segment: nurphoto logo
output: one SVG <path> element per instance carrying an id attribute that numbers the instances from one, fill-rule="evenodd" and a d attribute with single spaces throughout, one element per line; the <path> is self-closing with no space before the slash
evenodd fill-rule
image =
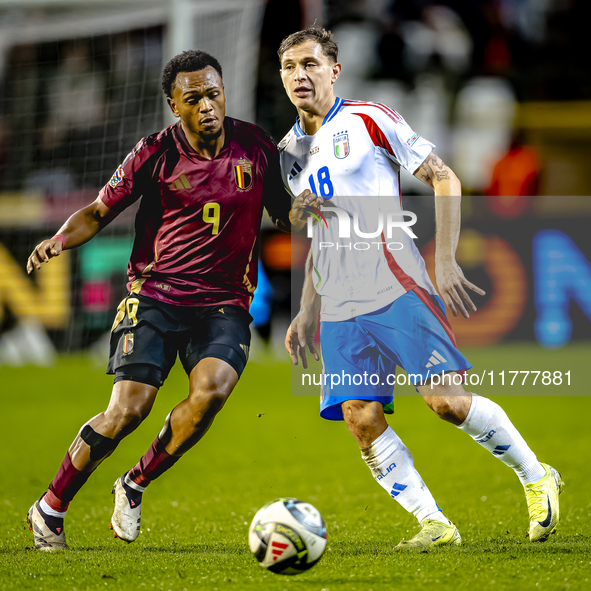
<path id="1" fill-rule="evenodd" d="M 376 229 L 367 231 L 362 230 L 360 226 L 367 226 L 367 215 L 361 219 L 363 215 L 355 211 L 352 215 L 339 207 L 322 207 L 322 209 L 314 209 L 307 221 L 307 238 L 313 238 L 313 226 L 315 222 L 328 228 L 327 216 L 335 215 L 338 222 L 338 239 L 351 239 L 352 234 L 361 239 L 383 238 L 380 242 L 349 242 L 342 244 L 329 241 L 320 241 L 319 246 L 320 250 L 331 248 L 342 248 L 360 250 L 370 250 L 374 245 L 379 250 L 384 243 L 389 250 L 402 250 L 405 246 L 400 242 L 389 242 L 393 237 L 394 230 L 398 228 L 405 232 L 412 240 L 417 238 L 411 228 L 417 222 L 417 216 L 412 212 L 406 210 L 394 212 L 378 212 L 376 218 Z"/>

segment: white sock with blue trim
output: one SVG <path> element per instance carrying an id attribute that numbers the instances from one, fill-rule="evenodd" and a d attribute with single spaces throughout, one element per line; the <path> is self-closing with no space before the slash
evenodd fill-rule
<path id="1" fill-rule="evenodd" d="M 520 434 L 510 421 L 507 415 L 499 405 L 488 399 L 472 393 L 472 402 L 467 418 L 458 428 L 467 433 L 478 443 L 507 465 L 513 468 L 523 485 L 539 481 L 545 474 L 545 470 Z"/>
<path id="2" fill-rule="evenodd" d="M 361 450 L 362 457 L 372 472 L 375 479 L 388 493 L 395 500 L 405 509 L 416 516 L 421 525 L 425 519 L 436 520 L 446 524 L 451 522 L 444 516 L 424 482 L 414 467 L 412 455 L 394 431 L 389 426 L 369 447 Z"/>

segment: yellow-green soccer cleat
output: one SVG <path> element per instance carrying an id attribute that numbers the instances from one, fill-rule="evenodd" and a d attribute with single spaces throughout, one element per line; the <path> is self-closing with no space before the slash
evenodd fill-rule
<path id="1" fill-rule="evenodd" d="M 425 520 L 419 533 L 409 540 L 403 540 L 395 547 L 399 549 L 422 550 L 428 550 L 437 546 L 452 545 L 459 546 L 461 543 L 461 536 L 456 526 L 452 522 L 448 525 L 435 520 Z"/>
<path id="2" fill-rule="evenodd" d="M 538 541 L 542 542 L 547 540 L 550 534 L 555 533 L 559 520 L 559 496 L 562 491 L 564 484 L 560 473 L 550 466 L 541 463 L 546 472 L 545 476 L 538 481 L 524 486 L 530 521 L 529 534 L 530 541 L 534 542 Z"/>

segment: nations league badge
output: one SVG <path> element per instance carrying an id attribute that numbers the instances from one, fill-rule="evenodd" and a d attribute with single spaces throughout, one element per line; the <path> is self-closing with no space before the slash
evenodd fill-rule
<path id="1" fill-rule="evenodd" d="M 124 172 L 122 166 L 119 166 L 116 171 L 115 171 L 108 184 L 113 188 L 115 188 L 118 183 L 122 181 L 124 174 Z"/>
<path id="2" fill-rule="evenodd" d="M 419 138 L 420 137 L 419 134 L 415 133 L 407 140 L 407 143 L 410 148 L 411 147 L 414 145 Z"/>
<path id="3" fill-rule="evenodd" d="M 346 158 L 350 151 L 349 143 L 348 134 L 345 130 L 344 134 L 343 132 L 338 133 L 333 135 L 333 141 L 334 153 L 336 158 L 341 159 Z"/>

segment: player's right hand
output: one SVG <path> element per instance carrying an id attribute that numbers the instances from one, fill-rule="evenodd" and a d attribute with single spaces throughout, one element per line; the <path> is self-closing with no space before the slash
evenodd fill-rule
<path id="1" fill-rule="evenodd" d="M 313 193 L 308 189 L 306 189 L 294 199 L 290 213 L 290 220 L 295 229 L 299 230 L 303 228 L 309 215 L 310 210 L 309 208 L 319 209 L 324 204 L 324 200 Z"/>
<path id="2" fill-rule="evenodd" d="M 314 345 L 314 339 L 316 332 L 318 320 L 318 314 L 311 311 L 301 310 L 288 328 L 284 344 L 289 354 L 294 365 L 298 365 L 298 354 L 302 361 L 303 367 L 306 370 L 308 366 L 307 362 L 306 349 L 307 347 L 315 360 L 319 361 L 320 357 Z"/>
<path id="3" fill-rule="evenodd" d="M 318 196 L 308 189 L 305 189 L 302 193 L 295 198 L 294 202 L 294 206 L 301 208 L 308 206 L 319 208 L 324 204 L 324 200 L 322 197 Z"/>
<path id="4" fill-rule="evenodd" d="M 63 249 L 61 241 L 52 238 L 43 241 L 35 247 L 34 251 L 31 254 L 28 259 L 26 267 L 27 273 L 30 274 L 35 270 L 39 270 L 43 262 L 47 263 L 50 259 L 59 255 Z"/>

